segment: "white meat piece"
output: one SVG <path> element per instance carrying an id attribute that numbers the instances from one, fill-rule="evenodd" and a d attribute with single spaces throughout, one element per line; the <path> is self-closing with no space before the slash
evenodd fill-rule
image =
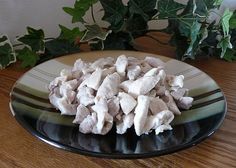
<path id="1" fill-rule="evenodd" d="M 60 95 L 65 98 L 67 99 L 68 103 L 70 103 L 70 104 L 74 101 L 76 96 L 76 92 L 71 89 L 70 89 L 65 85 L 61 85 L 59 88 Z"/>
<path id="2" fill-rule="evenodd" d="M 178 75 L 180 76 L 173 76 L 168 79 L 168 84 L 170 85 L 171 89 L 171 90 L 175 90 L 176 91 L 178 89 L 183 87 L 184 83 L 183 84 L 184 80 L 184 76 L 182 75 Z"/>
<path id="3" fill-rule="evenodd" d="M 177 106 L 180 108 L 188 110 L 188 108 L 189 110 L 192 105 L 194 99 L 191 97 L 181 97 L 177 102 Z"/>
<path id="4" fill-rule="evenodd" d="M 84 86 L 78 89 L 78 91 L 77 96 L 76 96 L 79 103 L 85 105 L 83 106 L 87 106 L 93 104 L 94 104 L 94 97 L 93 93 L 94 95 L 94 90 L 85 86 Z"/>
<path id="5" fill-rule="evenodd" d="M 79 79 L 81 77 L 82 73 L 82 71 L 77 70 L 73 71 L 70 69 L 62 69 L 60 73 L 60 76 L 67 76 L 68 80 L 75 79 Z"/>
<path id="6" fill-rule="evenodd" d="M 141 65 L 141 70 L 144 74 L 145 73 L 152 69 L 154 67 L 152 67 L 146 62 L 142 62 Z"/>
<path id="7" fill-rule="evenodd" d="M 95 71 L 97 68 L 101 68 L 102 69 L 106 66 L 113 66 L 114 64 L 114 58 L 112 57 L 108 57 L 106 58 L 102 58 L 98 59 L 94 62 L 92 63 L 90 67 L 94 69 Z"/>
<path id="8" fill-rule="evenodd" d="M 138 104 L 137 105 L 134 112 L 135 113 L 134 122 L 134 126 L 136 134 L 139 136 L 143 133 L 144 126 L 147 118 L 148 112 L 150 101 L 149 97 L 148 96 L 140 95 L 137 100 L 138 100 Z"/>
<path id="9" fill-rule="evenodd" d="M 55 107 L 61 111 L 61 115 L 76 115 L 76 112 L 77 104 L 72 104 L 68 103 L 68 102 L 66 98 L 67 97 L 64 97 L 60 98 L 55 95 L 56 94 L 51 94 L 49 97 L 50 103 L 54 105 Z"/>
<path id="10" fill-rule="evenodd" d="M 60 72 L 60 76 L 67 76 L 67 77 L 69 80 L 72 79 L 72 71 L 68 69 L 62 69 Z"/>
<path id="11" fill-rule="evenodd" d="M 187 95 L 189 90 L 185 88 L 181 88 L 175 91 L 172 91 L 171 93 L 172 97 L 176 100 L 179 100 L 180 98 L 185 96 L 186 95 Z"/>
<path id="12" fill-rule="evenodd" d="M 159 58 L 147 56 L 145 59 L 145 60 L 150 66 L 155 67 L 156 67 L 156 68 L 160 66 L 164 67 L 165 65 L 165 63 L 161 60 Z"/>
<path id="13" fill-rule="evenodd" d="M 144 130 L 143 133 L 148 134 L 152 131 L 152 129 L 161 125 L 161 121 L 160 120 L 157 116 L 158 115 L 151 115 L 147 116 L 147 117 L 143 130 Z"/>
<path id="14" fill-rule="evenodd" d="M 108 100 L 108 113 L 113 117 L 114 117 L 118 114 L 120 110 L 119 99 L 119 98 L 115 96 L 113 97 L 112 98 Z"/>
<path id="15" fill-rule="evenodd" d="M 127 115 L 128 114 L 134 109 L 137 103 L 135 99 L 131 96 L 128 94 L 124 92 L 119 92 L 118 96 L 120 100 L 120 105 L 123 112 L 123 113 Z"/>
<path id="16" fill-rule="evenodd" d="M 119 134 L 123 134 L 128 130 L 126 129 L 131 128 L 134 122 L 134 113 L 130 113 L 127 115 L 123 115 L 121 122 L 118 122 L 116 126 L 116 132 Z"/>
<path id="17" fill-rule="evenodd" d="M 150 91 L 155 87 L 158 82 L 160 78 L 156 76 L 149 76 L 145 77 L 142 77 L 134 81 L 129 88 L 128 93 L 129 93 L 134 96 L 143 95 L 147 94 Z"/>
<path id="18" fill-rule="evenodd" d="M 77 59 L 74 64 L 72 71 L 82 71 L 84 69 L 88 68 L 88 64 L 81 60 L 82 59 Z"/>
<path id="19" fill-rule="evenodd" d="M 79 131 L 85 134 L 90 133 L 91 133 L 93 129 L 97 122 L 97 116 L 95 112 L 91 113 L 93 114 L 87 116 L 81 123 L 79 126 Z"/>
<path id="20" fill-rule="evenodd" d="M 89 109 L 84 106 L 85 105 L 80 104 L 77 108 L 76 116 L 74 120 L 73 121 L 74 124 L 81 124 L 82 121 L 89 115 L 90 115 L 90 113 Z"/>
<path id="21" fill-rule="evenodd" d="M 149 107 L 152 114 L 154 115 L 162 111 L 167 110 L 168 110 L 168 108 L 165 102 L 161 99 L 157 97 L 155 98 L 150 98 L 150 105 Z"/>
<path id="22" fill-rule="evenodd" d="M 78 89 L 82 88 L 82 87 L 86 86 L 86 82 L 88 81 L 86 81 L 91 75 L 92 74 L 88 73 L 84 75 L 82 75 L 78 81 L 79 85 Z"/>
<path id="23" fill-rule="evenodd" d="M 175 114 L 180 115 L 181 113 L 176 104 L 172 96 L 171 96 L 169 91 L 167 89 L 165 92 L 165 96 L 162 97 L 162 99 L 167 105 L 167 106 L 169 109 L 171 111 Z"/>
<path id="24" fill-rule="evenodd" d="M 153 68 L 151 69 L 147 72 L 144 74 L 144 77 L 150 76 L 154 76 L 158 74 L 159 71 L 158 68 Z"/>
<path id="25" fill-rule="evenodd" d="M 100 98 L 95 104 L 95 105 L 91 107 L 93 111 L 95 111 L 97 114 L 97 122 L 96 126 L 93 130 L 93 133 L 99 134 L 103 134 L 102 130 L 104 126 L 105 122 L 106 121 L 111 123 L 113 122 L 113 118 L 108 112 L 108 107 L 107 102 L 104 98 Z"/>
<path id="26" fill-rule="evenodd" d="M 141 69 L 139 65 L 134 65 L 132 66 L 128 66 L 127 71 L 127 76 L 129 80 L 134 80 L 140 75 L 141 71 Z"/>
<path id="27" fill-rule="evenodd" d="M 165 111 L 162 111 L 153 115 L 148 116 L 148 117 L 145 124 L 144 129 L 145 134 L 147 134 L 153 130 L 151 129 L 156 129 L 163 125 L 168 125 L 173 121 L 174 117 L 173 113 L 172 112 L 168 110 L 163 110 Z"/>
<path id="28" fill-rule="evenodd" d="M 62 85 L 67 89 L 74 90 L 78 87 L 78 83 L 77 79 L 74 79 L 72 80 L 67 81 L 63 82 L 62 83 L 61 87 Z"/>
<path id="29" fill-rule="evenodd" d="M 145 61 L 140 59 L 139 59 L 135 57 L 129 57 L 127 58 L 128 60 L 128 65 L 139 65 L 143 62 Z"/>
<path id="30" fill-rule="evenodd" d="M 167 124 L 168 125 L 161 125 L 155 129 L 155 134 L 158 135 L 160 133 L 164 132 L 166 130 L 172 130 L 172 127 L 171 126 Z"/>
<path id="31" fill-rule="evenodd" d="M 103 69 L 102 76 L 103 80 L 107 75 L 113 74 L 116 70 L 116 69 L 113 65 L 112 67 Z"/>
<path id="32" fill-rule="evenodd" d="M 89 87 L 95 90 L 97 90 L 99 87 L 101 83 L 102 73 L 102 69 L 98 68 L 86 79 L 85 84 Z"/>
<path id="33" fill-rule="evenodd" d="M 120 77 L 118 73 L 114 73 L 112 74 L 107 76 L 103 81 L 101 85 L 98 89 L 97 94 L 96 96 L 98 97 L 102 97 L 108 99 L 112 98 L 114 96 L 118 93 L 120 82 Z"/>
<path id="34" fill-rule="evenodd" d="M 159 85 L 159 82 L 155 87 L 156 91 L 156 95 L 159 96 L 163 96 L 165 94 L 166 88 L 164 85 Z"/>
<path id="35" fill-rule="evenodd" d="M 160 69 L 158 73 L 158 75 L 160 78 L 160 83 L 161 85 L 165 85 L 166 75 L 165 71 L 162 69 Z"/>
<path id="36" fill-rule="evenodd" d="M 116 70 L 121 76 L 125 76 L 126 67 L 128 66 L 128 60 L 126 56 L 124 55 L 120 55 L 117 59 L 115 64 Z"/>
<path id="37" fill-rule="evenodd" d="M 161 112 L 156 114 L 156 116 L 160 119 L 160 123 L 163 124 L 167 125 L 168 124 L 169 124 L 173 121 L 174 117 L 174 115 L 171 111 L 167 110 L 163 110 L 165 111 L 161 111 Z"/>
<path id="38" fill-rule="evenodd" d="M 131 80 L 127 80 L 125 81 L 120 84 L 120 88 L 124 90 L 126 92 L 130 91 L 129 90 L 130 85 L 131 86 L 134 81 Z"/>
<path id="39" fill-rule="evenodd" d="M 51 91 L 56 87 L 62 84 L 62 82 L 64 82 L 68 80 L 67 76 L 61 76 L 57 77 L 52 81 L 49 83 L 48 89 Z"/>

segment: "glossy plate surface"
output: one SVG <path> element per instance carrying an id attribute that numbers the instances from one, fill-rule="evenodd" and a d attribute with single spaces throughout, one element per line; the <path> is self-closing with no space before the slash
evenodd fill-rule
<path id="1" fill-rule="evenodd" d="M 208 137 L 217 130 L 223 121 L 227 109 L 225 97 L 216 82 L 203 72 L 195 67 L 179 61 L 156 55 L 146 53 L 127 51 L 101 51 L 99 52 L 93 52 L 81 53 L 62 57 L 45 62 L 33 68 L 27 72 L 17 81 L 12 90 L 11 95 L 10 107 L 13 115 L 20 124 L 33 135 L 49 144 L 62 149 L 78 153 L 92 156 L 112 158 L 139 158 L 163 155 L 178 151 L 193 146 Z M 153 56 L 158 57 L 166 63 L 166 70 L 168 74 L 182 74 L 185 76 L 184 87 L 190 89 L 189 95 L 195 98 L 191 110 L 183 111 L 181 116 L 176 117 L 172 123 L 173 130 L 165 132 L 156 136 L 154 132 L 148 135 L 136 136 L 133 128 L 129 129 L 127 133 L 123 135 L 116 134 L 114 127 L 107 135 L 101 136 L 102 135 L 83 134 L 78 131 L 78 126 L 72 124 L 73 117 L 67 116 L 61 116 L 59 112 L 55 110 L 49 102 L 47 86 L 54 78 L 58 76 L 61 69 L 66 68 L 71 68 L 75 60 L 79 58 L 86 61 L 93 61 L 99 58 L 109 56 L 116 57 L 122 54 L 142 58 L 146 56 Z"/>

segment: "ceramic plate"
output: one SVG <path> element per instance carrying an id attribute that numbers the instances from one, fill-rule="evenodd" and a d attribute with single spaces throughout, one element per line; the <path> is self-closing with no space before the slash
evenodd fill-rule
<path id="1" fill-rule="evenodd" d="M 126 51 L 104 51 L 102 52 L 95 52 L 81 53 L 62 57 L 45 62 L 33 68 L 27 72 L 17 81 L 12 90 L 11 95 L 10 107 L 13 115 L 20 124 L 33 135 L 45 142 L 56 147 L 73 152 L 92 156 L 112 158 L 139 158 L 155 156 L 172 153 L 192 146 L 200 142 L 214 133 L 221 124 L 225 116 L 226 110 L 226 101 L 224 95 L 215 81 L 202 71 L 185 63 L 169 58 L 151 54 L 138 52 Z M 166 63 L 166 69 L 167 73 L 176 75 L 181 74 L 185 75 L 184 87 L 191 89 L 189 93 L 194 99 L 193 105 L 190 110 L 182 111 L 182 115 L 176 117 L 172 123 L 173 130 L 156 135 L 154 132 L 148 135 L 136 136 L 133 128 L 129 129 L 124 135 L 117 135 L 114 127 L 107 135 L 101 135 L 83 134 L 78 131 L 78 126 L 72 124 L 73 117 L 67 116 L 61 116 L 59 112 L 49 103 L 47 86 L 54 78 L 58 76 L 61 69 L 66 68 L 71 68 L 76 59 L 81 58 L 86 61 L 93 61 L 99 58 L 109 56 L 116 57 L 122 54 L 142 58 L 146 56 L 153 56 L 158 57 Z"/>

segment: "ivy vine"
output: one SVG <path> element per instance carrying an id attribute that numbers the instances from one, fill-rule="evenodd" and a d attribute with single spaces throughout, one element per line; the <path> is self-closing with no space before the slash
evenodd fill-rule
<path id="1" fill-rule="evenodd" d="M 73 7 L 63 7 L 63 10 L 72 17 L 71 23 L 80 23 L 85 28 L 75 27 L 71 29 L 59 24 L 61 34 L 56 38 L 46 38 L 42 29 L 35 29 L 31 27 L 27 27 L 27 33 L 17 38 L 17 44 L 12 45 L 7 35 L 0 35 L 0 70 L 17 60 L 21 61 L 23 67 L 32 67 L 41 62 L 51 58 L 70 53 L 79 52 L 80 44 L 87 43 L 92 50 L 127 49 L 133 49 L 134 45 L 135 39 L 144 36 L 153 37 L 148 34 L 151 30 L 149 29 L 148 22 L 152 21 L 159 25 L 160 20 L 168 20 L 168 27 L 158 31 L 169 34 L 171 38 L 168 44 L 172 45 L 176 47 L 176 58 L 182 60 L 189 59 L 194 59 L 200 55 L 211 56 L 215 56 L 228 61 L 236 60 L 236 11 L 225 10 L 218 23 L 215 21 L 210 21 L 210 17 L 220 6 L 223 0 L 190 0 L 185 4 L 180 3 L 173 0 L 129 0 L 126 5 L 120 0 L 76 0 Z M 97 3 L 100 3 L 104 12 L 102 20 L 109 23 L 109 27 L 103 28 L 95 21 L 93 6 Z M 84 18 L 85 14 L 90 10 L 93 23 L 88 23 Z"/>

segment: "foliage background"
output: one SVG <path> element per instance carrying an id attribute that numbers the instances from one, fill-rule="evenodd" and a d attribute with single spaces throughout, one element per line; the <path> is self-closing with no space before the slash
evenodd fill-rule
<path id="1" fill-rule="evenodd" d="M 169 26 L 161 31 L 170 34 L 172 38 L 169 44 L 176 46 L 176 55 L 178 59 L 195 58 L 198 54 L 210 56 L 220 52 L 218 56 L 226 60 L 231 61 L 235 59 L 234 40 L 231 36 L 234 35 L 235 23 L 235 14 L 229 10 L 225 10 L 223 16 L 220 20 L 219 24 L 211 24 L 212 18 L 210 17 L 216 13 L 210 10 L 219 8 L 220 0 L 189 0 L 187 5 L 182 4 L 171 0 L 152 0 L 148 1 L 142 0 L 129 0 L 128 3 L 124 3 L 120 0 L 102 0 L 98 1 L 102 4 L 103 10 L 98 13 L 104 12 L 103 21 L 107 22 L 108 29 L 102 29 L 101 26 L 104 26 L 96 18 L 97 14 L 93 15 L 95 11 L 91 9 L 91 5 L 98 5 L 97 0 L 77 0 L 74 5 L 62 8 L 64 11 L 72 17 L 72 22 L 77 24 L 73 29 L 69 29 L 65 26 L 59 25 L 61 32 L 59 38 L 47 38 L 43 30 L 35 28 L 27 27 L 27 33 L 17 38 L 18 45 L 22 45 L 20 51 L 10 44 L 6 47 L 6 42 L 10 42 L 7 36 L 2 36 L 2 42 L 0 39 L 0 46 L 7 50 L 0 53 L 1 62 L 1 66 L 4 67 L 15 60 L 14 56 L 16 55 L 18 59 L 22 61 L 22 67 L 33 66 L 40 61 L 71 52 L 77 52 L 79 49 L 79 43 L 89 43 L 92 49 L 132 49 L 132 44 L 135 38 L 146 35 L 149 31 L 150 20 L 155 25 L 162 25 L 161 21 L 165 20 L 169 22 Z M 89 21 L 85 14 L 91 12 Z"/>

